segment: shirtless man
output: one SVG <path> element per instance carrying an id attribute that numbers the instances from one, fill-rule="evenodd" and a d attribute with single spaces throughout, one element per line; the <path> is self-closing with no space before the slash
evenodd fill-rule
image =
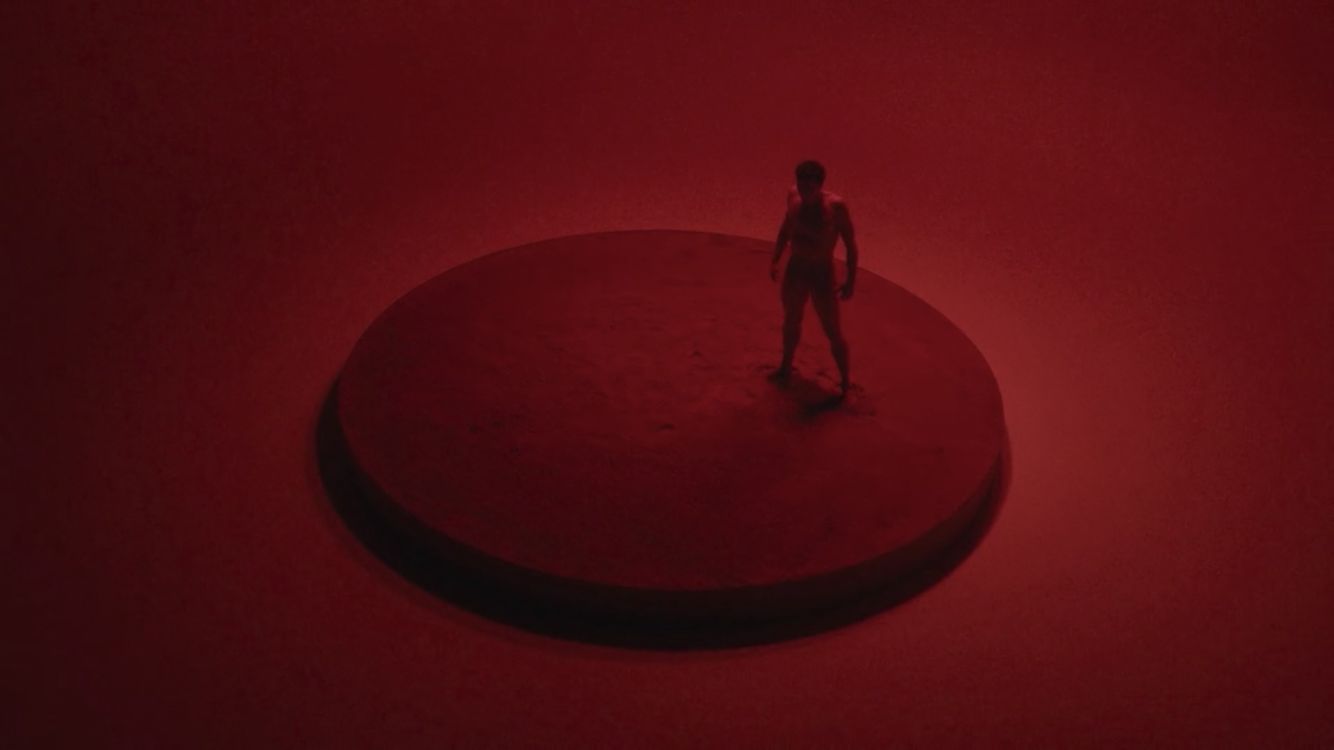
<path id="1" fill-rule="evenodd" d="M 858 253 L 848 208 L 843 198 L 822 189 L 826 171 L 818 161 L 804 161 L 796 167 L 796 186 L 789 191 L 787 212 L 779 232 L 770 270 L 771 279 L 778 281 L 780 259 L 785 248 L 790 242 L 792 251 L 783 280 L 781 296 L 784 310 L 782 363 L 771 377 L 780 382 L 786 381 L 791 373 L 793 359 L 800 336 L 805 303 L 808 295 L 830 342 L 831 350 L 841 375 L 841 397 L 845 397 L 850 386 L 848 347 L 840 327 L 838 299 L 849 300 L 853 294 L 858 258 Z M 839 237 L 843 239 L 847 261 L 847 275 L 844 283 L 838 287 L 834 271 L 833 251 Z"/>

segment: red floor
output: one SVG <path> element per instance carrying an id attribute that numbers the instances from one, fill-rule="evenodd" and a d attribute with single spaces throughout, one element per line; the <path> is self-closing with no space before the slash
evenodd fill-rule
<path id="1" fill-rule="evenodd" d="M 591 3 L 553 16 L 520 3 L 431 8 L 381 2 L 338 9 L 31 5 L 3 12 L 7 292 L 5 588 L 11 675 L 0 739 L 6 746 L 614 746 L 1315 745 L 1334 743 L 1332 532 L 1331 280 L 1334 276 L 1334 13 L 1326 3 L 1243 6 L 1144 3 L 1100 10 L 1035 2 L 956 11 L 925 2 L 891 11 L 835 4 L 720 10 L 699 2 L 647 11 Z M 314 421 L 354 340 L 391 300 L 440 271 L 499 248 L 566 234 L 623 229 L 688 229 L 767 238 L 776 233 L 793 164 L 813 156 L 830 167 L 829 188 L 849 198 L 866 267 L 921 296 L 960 326 L 988 357 L 1004 395 L 1014 472 L 1002 512 L 972 555 L 933 588 L 887 612 L 821 635 L 742 649 L 671 653 L 578 644 L 501 625 L 436 599 L 401 579 L 358 544 L 329 507 L 315 467 Z"/>

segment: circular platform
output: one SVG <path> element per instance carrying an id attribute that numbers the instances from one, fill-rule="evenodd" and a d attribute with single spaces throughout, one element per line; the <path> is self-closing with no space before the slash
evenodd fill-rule
<path id="1" fill-rule="evenodd" d="M 767 380 L 782 351 L 779 286 L 768 277 L 770 242 L 698 232 L 637 231 L 565 237 L 489 254 L 431 279 L 392 304 L 358 341 L 339 379 L 335 397 L 337 426 L 366 497 L 406 536 L 433 549 L 445 564 L 531 595 L 534 602 L 623 615 L 694 618 L 772 618 L 818 610 L 892 582 L 943 553 L 978 513 L 998 473 L 1005 434 L 999 390 L 983 355 L 952 323 L 916 296 L 861 268 L 854 298 L 841 304 L 855 387 L 846 402 L 833 401 L 838 374 L 816 316 L 808 305 L 795 376 L 784 386 Z"/>

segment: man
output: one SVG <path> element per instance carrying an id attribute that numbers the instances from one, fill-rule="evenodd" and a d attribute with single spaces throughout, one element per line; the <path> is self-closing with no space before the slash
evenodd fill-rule
<path id="1" fill-rule="evenodd" d="M 838 299 L 847 300 L 852 297 L 857 267 L 858 253 L 848 208 L 842 197 L 824 190 L 825 169 L 818 161 L 804 161 L 795 168 L 796 186 L 789 191 L 787 212 L 779 232 L 770 270 L 771 279 L 778 281 L 780 259 L 785 247 L 790 243 L 792 251 L 781 286 L 781 297 L 784 309 L 782 362 L 771 378 L 783 383 L 790 377 L 793 359 L 800 336 L 805 303 L 809 296 L 831 346 L 831 351 L 841 375 L 840 398 L 846 397 L 850 385 L 848 348 L 840 327 Z M 834 270 L 833 251 L 839 237 L 843 238 L 846 254 L 847 275 L 844 284 L 837 286 Z"/>

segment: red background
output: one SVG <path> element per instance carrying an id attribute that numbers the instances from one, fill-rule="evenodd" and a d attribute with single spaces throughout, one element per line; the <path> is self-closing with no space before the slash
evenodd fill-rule
<path id="1" fill-rule="evenodd" d="M 1032 2 L 942 3 L 656 3 L 651 10 L 578 2 L 557 13 L 533 3 L 31 3 L 6 5 L 2 15 L 6 340 L 4 551 L 6 618 L 5 744 L 504 746 L 883 746 L 893 743 L 1313 743 L 1334 741 L 1331 536 L 1331 281 L 1334 277 L 1334 12 L 1329 4 Z M 676 228 L 768 237 L 777 231 L 793 164 L 818 157 L 853 209 L 865 266 L 919 294 L 958 324 L 989 358 L 1004 394 L 1014 456 L 1009 498 L 988 537 L 949 578 L 897 608 L 825 635 L 745 649 L 667 654 L 569 643 L 492 623 L 413 589 L 361 548 L 329 509 L 314 466 L 313 427 L 319 406 L 356 337 L 389 302 L 428 277 L 483 253 L 556 235 L 619 229 Z"/>

